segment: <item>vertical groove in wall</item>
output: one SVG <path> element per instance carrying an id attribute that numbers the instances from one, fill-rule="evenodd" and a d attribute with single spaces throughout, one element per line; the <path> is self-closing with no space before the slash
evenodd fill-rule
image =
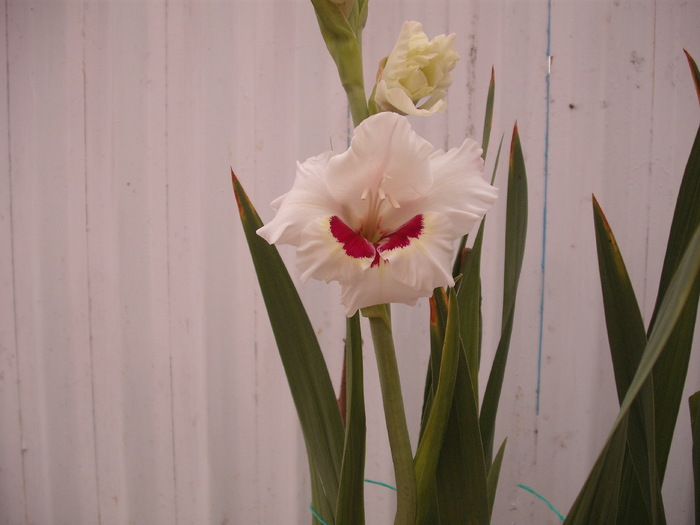
<path id="1" fill-rule="evenodd" d="M 12 304 L 14 324 L 13 331 L 15 362 L 17 373 L 16 384 L 18 405 L 17 410 L 17 416 L 20 438 L 20 455 L 21 459 L 23 508 L 24 520 L 28 522 L 27 492 L 26 483 L 26 468 L 24 450 L 24 428 L 22 416 L 22 398 L 20 384 L 20 357 L 18 349 L 18 324 L 16 275 L 15 252 L 14 239 L 15 241 L 13 194 L 12 133 L 12 109 L 10 89 L 10 74 L 9 1 L 5 0 L 5 16 L 6 78 L 7 130 L 8 195 L 9 206 L 7 211 L 10 231 L 10 255 L 12 294 Z"/>
<path id="2" fill-rule="evenodd" d="M 178 514 L 178 496 L 176 439 L 175 408 L 175 392 L 173 368 L 173 351 L 172 338 L 173 322 L 171 300 L 171 236 L 170 213 L 170 170 L 169 141 L 169 21 L 168 0 L 164 0 L 164 51 L 165 55 L 164 74 L 165 93 L 164 98 L 165 124 L 164 134 L 165 184 L 165 222 L 166 250 L 167 296 L 168 340 L 167 344 L 169 356 L 169 379 L 170 401 L 171 433 L 172 465 L 175 525 L 179 522 Z"/>
<path id="3" fill-rule="evenodd" d="M 88 4 L 84 1 L 82 16 L 82 77 L 83 99 L 83 147 L 85 210 L 85 231 L 86 283 L 88 314 L 87 324 L 89 349 L 88 353 L 90 361 L 89 366 L 90 374 L 92 429 L 94 442 L 93 451 L 95 466 L 95 484 L 97 496 L 97 508 L 98 524 L 102 518 L 99 461 L 99 446 L 98 442 L 95 385 L 93 318 L 93 302 L 91 272 L 92 267 L 90 253 L 90 212 L 88 160 L 88 132 L 87 73 L 86 52 L 87 14 Z"/>
<path id="4" fill-rule="evenodd" d="M 652 240 L 650 236 L 651 222 L 653 220 L 652 213 L 653 183 L 655 162 L 653 157 L 655 137 L 654 133 L 655 121 L 656 66 L 657 14 L 657 2 L 653 1 L 653 28 L 651 76 L 651 113 L 650 130 L 648 148 L 650 155 L 647 171 L 647 185 L 650 189 L 647 194 L 646 211 L 646 230 L 644 251 L 643 274 L 645 277 L 641 284 L 642 289 L 637 292 L 639 306 L 642 310 L 642 315 L 649 312 L 645 312 L 645 307 L 648 285 L 655 286 L 649 282 L 650 243 Z"/>

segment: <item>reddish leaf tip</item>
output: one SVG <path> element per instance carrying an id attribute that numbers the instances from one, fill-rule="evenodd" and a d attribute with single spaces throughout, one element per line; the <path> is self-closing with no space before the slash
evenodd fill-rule
<path id="1" fill-rule="evenodd" d="M 232 168 L 231 169 L 231 174 L 234 193 L 239 214 L 241 218 L 245 218 L 245 212 L 242 205 L 241 199 L 245 195 L 239 181 Z M 243 192 L 243 195 L 240 194 Z"/>

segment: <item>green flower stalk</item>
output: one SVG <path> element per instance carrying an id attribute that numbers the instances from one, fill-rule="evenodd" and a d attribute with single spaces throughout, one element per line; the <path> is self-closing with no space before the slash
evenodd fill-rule
<path id="1" fill-rule="evenodd" d="M 364 84 L 362 56 L 361 34 L 367 19 L 367 0 L 311 0 L 315 10 L 321 32 L 329 52 L 335 62 L 343 88 L 346 92 L 350 109 L 355 127 L 368 116 L 368 110 Z"/>
<path id="2" fill-rule="evenodd" d="M 384 304 L 362 309 L 362 314 L 369 319 L 377 362 L 381 388 L 387 429 L 396 479 L 397 497 L 397 510 L 394 525 L 412 525 L 416 524 L 417 500 L 417 486 L 410 439 L 408 431 L 392 333 L 389 306 Z"/>

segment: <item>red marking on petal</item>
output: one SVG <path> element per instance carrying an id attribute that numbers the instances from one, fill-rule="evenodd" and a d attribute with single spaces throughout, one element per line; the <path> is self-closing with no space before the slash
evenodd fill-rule
<path id="1" fill-rule="evenodd" d="M 377 251 L 382 252 L 405 247 L 409 245 L 412 238 L 418 238 L 423 231 L 424 225 L 423 214 L 418 214 L 408 221 L 395 231 L 385 236 L 381 239 Z"/>
<path id="2" fill-rule="evenodd" d="M 343 249 L 348 256 L 355 258 L 376 258 L 377 254 L 374 246 L 357 232 L 349 227 L 337 216 L 330 217 L 330 231 L 336 241 L 343 245 Z"/>

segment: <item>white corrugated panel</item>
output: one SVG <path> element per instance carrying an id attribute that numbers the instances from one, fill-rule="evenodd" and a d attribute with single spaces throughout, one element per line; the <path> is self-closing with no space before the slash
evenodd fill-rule
<path id="1" fill-rule="evenodd" d="M 0 163 L 0 524 L 168 524 L 309 523 L 309 489 L 304 447 L 232 198 L 229 170 L 233 167 L 265 221 L 273 216 L 267 204 L 291 185 L 295 161 L 347 143 L 348 122 L 343 93 L 308 1 L 7 1 L 0 4 L 5 30 L 0 47 L 6 66 L 0 69 Z M 700 58 L 700 4 L 696 2 L 440 1 L 372 0 L 364 41 L 368 90 L 376 63 L 390 51 L 403 19 L 421 20 L 429 34 L 456 32 L 460 55 L 446 114 L 412 123 L 438 146 L 450 148 L 471 134 L 479 140 L 490 70 L 495 65 L 497 89 L 493 144 L 518 121 L 530 179 L 530 228 L 512 347 L 498 427 L 499 438 L 510 437 L 493 523 L 558 523 L 552 512 L 517 484 L 529 485 L 566 512 L 602 445 L 617 405 L 603 321 L 591 213 L 591 193 L 597 195 L 617 236 L 646 318 L 651 314 L 676 192 L 700 115 L 682 48 Z M 394 308 L 400 366 L 411 432 L 417 433 L 427 352 L 427 304 Z M 336 383 L 341 369 L 344 320 L 336 286 L 312 282 L 300 287 Z M 691 524 L 693 503 L 688 412 L 684 400 L 664 487 L 669 524 Z M 484 258 L 484 363 L 491 362 L 499 320 L 504 198 L 490 214 Z M 372 352 L 367 350 L 368 478 L 393 482 Z M 368 485 L 369 524 L 391 523 L 392 492 Z M 700 390 L 697 343 L 686 391 Z M 293 251 L 281 250 L 293 269 Z M 505 180 L 504 161 L 496 185 Z"/>

